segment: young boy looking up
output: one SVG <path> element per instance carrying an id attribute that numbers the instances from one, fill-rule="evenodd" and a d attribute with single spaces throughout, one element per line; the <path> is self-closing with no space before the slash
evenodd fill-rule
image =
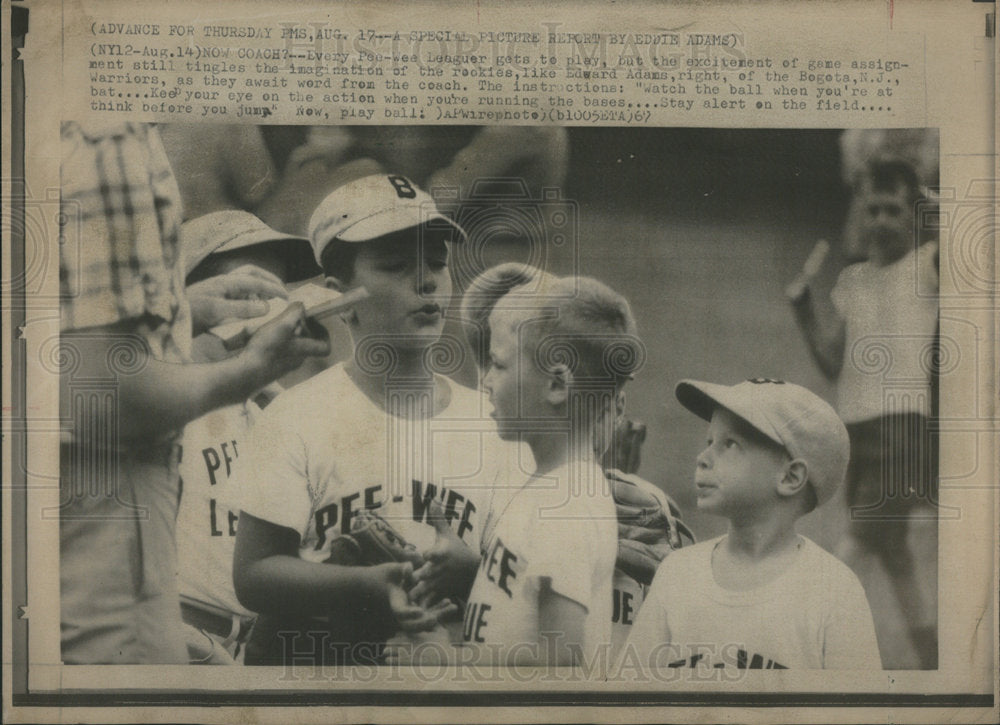
<path id="1" fill-rule="evenodd" d="M 468 646 L 478 647 L 481 656 L 501 665 L 542 664 L 568 665 L 594 657 L 611 644 L 612 579 L 617 551 L 617 523 L 613 499 L 598 460 L 613 430 L 622 388 L 642 357 L 634 320 L 626 301 L 603 284 L 590 278 L 559 279 L 545 275 L 528 275 L 538 283 L 513 286 L 495 305 L 488 317 L 489 367 L 483 379 L 501 439 L 525 442 L 531 450 L 536 470 L 523 480 L 507 482 L 508 490 L 497 492 L 484 533 L 482 558 L 465 611 L 463 638 Z"/>
<path id="2" fill-rule="evenodd" d="M 798 518 L 831 498 L 845 476 L 849 451 L 847 430 L 830 406 L 805 388 L 781 381 L 757 378 L 731 386 L 684 380 L 676 388 L 677 399 L 687 408 L 710 423 L 706 446 L 697 459 L 695 479 L 699 509 L 729 519 L 728 534 L 675 552 L 661 563 L 626 646 L 637 652 L 643 665 L 679 667 L 733 667 L 743 669 L 882 669 L 871 614 L 859 581 L 846 565 L 794 530 Z"/>

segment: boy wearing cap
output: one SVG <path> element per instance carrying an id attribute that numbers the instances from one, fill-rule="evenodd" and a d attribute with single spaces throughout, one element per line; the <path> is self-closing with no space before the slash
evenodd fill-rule
<path id="1" fill-rule="evenodd" d="M 351 168 L 355 178 L 339 186 L 317 208 L 309 225 L 313 250 L 330 287 L 343 291 L 363 286 L 370 296 L 343 316 L 355 347 L 353 357 L 282 393 L 257 420 L 236 472 L 242 503 L 234 563 L 234 580 L 241 603 L 262 614 L 247 651 L 246 664 L 344 664 L 380 662 L 385 640 L 398 630 L 414 632 L 435 628 L 440 611 L 427 610 L 411 601 L 412 563 L 354 566 L 337 563 L 334 541 L 350 531 L 354 512 L 373 508 L 420 551 L 433 545 L 438 534 L 430 513 L 436 504 L 452 532 L 473 551 L 478 549 L 481 505 L 470 482 L 480 475 L 497 436 L 484 414 L 483 396 L 444 377 L 458 369 L 464 351 L 458 342 L 441 335 L 452 288 L 448 264 L 448 243 L 462 241 L 464 233 L 436 210 L 432 198 L 403 176 L 382 174 L 377 166 L 359 162 Z M 473 552 L 463 563 L 474 571 L 477 558 Z"/>
<path id="2" fill-rule="evenodd" d="M 248 401 L 218 409 L 189 423 L 184 430 L 180 465 L 181 495 L 177 518 L 178 580 L 182 619 L 188 627 L 188 648 L 192 663 L 232 664 L 239 656 L 255 616 L 238 602 L 232 583 L 232 562 L 239 507 L 229 481 L 235 463 L 244 449 L 252 421 L 280 388 L 274 383 Z M 273 297 L 284 297 L 284 284 L 299 282 L 319 274 L 308 240 L 278 232 L 247 211 L 228 210 L 209 213 L 183 223 L 180 235 L 186 266 L 186 282 L 189 288 L 211 283 L 223 275 L 254 277 L 266 283 Z M 195 339 L 194 350 L 196 361 L 211 362 L 230 355 L 217 337 L 207 334 Z M 266 312 L 265 300 L 258 300 L 260 314 Z M 225 308 L 217 313 L 223 318 L 228 314 Z"/>
<path id="3" fill-rule="evenodd" d="M 731 667 L 742 669 L 882 669 L 871 614 L 861 584 L 847 566 L 795 531 L 796 519 L 829 500 L 845 476 L 849 452 L 847 430 L 830 406 L 805 388 L 781 381 L 757 379 L 730 386 L 683 380 L 676 388 L 678 401 L 709 423 L 707 445 L 698 456 L 695 475 L 699 509 L 728 518 L 728 534 L 672 553 L 659 568 L 627 644 L 650 667 Z"/>

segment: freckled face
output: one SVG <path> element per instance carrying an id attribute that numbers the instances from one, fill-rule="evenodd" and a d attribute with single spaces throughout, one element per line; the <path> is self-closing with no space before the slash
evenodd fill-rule
<path id="1" fill-rule="evenodd" d="M 725 408 L 716 408 L 710 421 L 706 445 L 697 458 L 695 480 L 699 510 L 721 515 L 742 514 L 761 508 L 777 498 L 776 485 L 781 479 L 787 457 L 780 448 L 760 443 L 746 433 L 745 423 Z"/>

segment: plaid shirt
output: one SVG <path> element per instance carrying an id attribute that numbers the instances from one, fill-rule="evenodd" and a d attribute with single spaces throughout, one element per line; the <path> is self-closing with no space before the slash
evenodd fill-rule
<path id="1" fill-rule="evenodd" d="M 191 334 L 189 312 L 183 292 L 183 268 L 178 232 L 182 216 L 177 184 L 155 128 L 145 123 L 63 122 L 62 129 L 61 206 L 63 225 L 60 253 L 61 330 L 65 331 L 127 323 L 130 332 L 137 332 L 147 340 L 154 358 L 171 361 L 189 360 Z"/>

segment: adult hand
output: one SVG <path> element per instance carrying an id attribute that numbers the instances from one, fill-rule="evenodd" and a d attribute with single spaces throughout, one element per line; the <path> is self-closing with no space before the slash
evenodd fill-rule
<path id="1" fill-rule="evenodd" d="M 240 354 L 248 366 L 247 372 L 256 380 L 256 388 L 261 388 L 300 366 L 307 357 L 329 355 L 330 344 L 324 328 L 305 317 L 302 302 L 294 302 L 276 318 L 262 327 L 253 334 Z"/>
<path id="2" fill-rule="evenodd" d="M 245 265 L 226 274 L 215 276 L 190 285 L 185 289 L 191 310 L 193 333 L 197 335 L 225 321 L 235 319 L 247 319 L 264 315 L 268 310 L 267 299 L 278 297 L 284 299 L 288 296 L 283 283 L 276 275 L 253 265 Z"/>

